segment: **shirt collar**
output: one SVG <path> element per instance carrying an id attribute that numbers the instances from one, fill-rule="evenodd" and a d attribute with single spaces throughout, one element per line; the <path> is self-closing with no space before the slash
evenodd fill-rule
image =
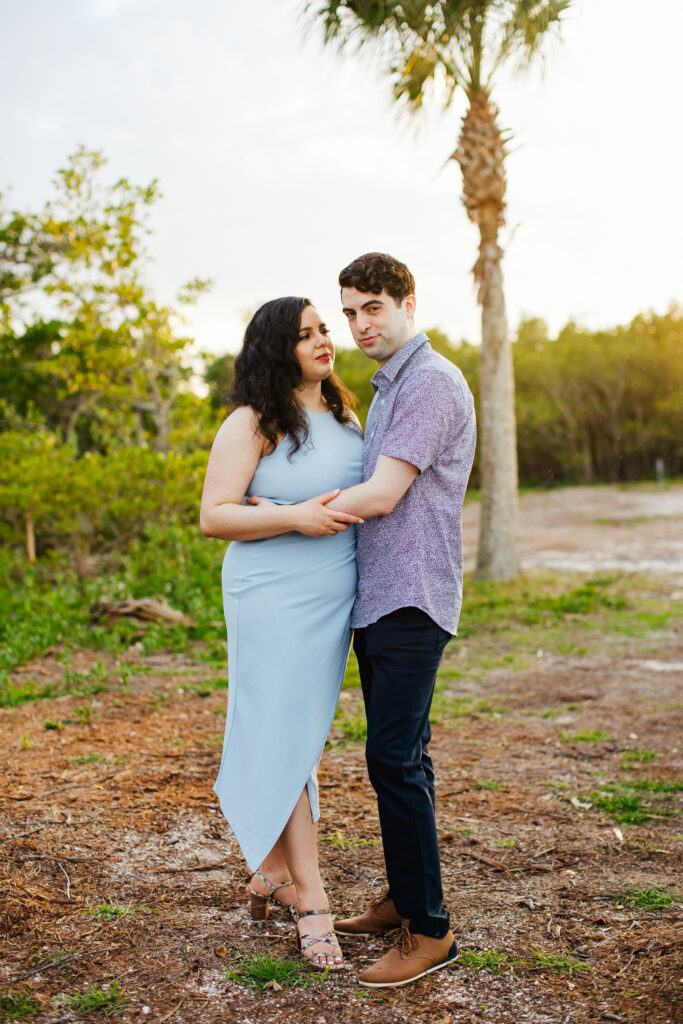
<path id="1" fill-rule="evenodd" d="M 394 380 L 405 365 L 422 346 L 429 343 L 426 333 L 420 332 L 405 343 L 386 363 L 379 367 L 370 380 L 376 391 L 382 378 L 389 382 Z"/>

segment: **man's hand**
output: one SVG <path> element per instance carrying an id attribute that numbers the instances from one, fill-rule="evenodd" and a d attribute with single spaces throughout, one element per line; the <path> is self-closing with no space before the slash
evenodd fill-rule
<path id="1" fill-rule="evenodd" d="M 340 488 L 315 497 L 307 501 L 295 504 L 289 507 L 293 520 L 293 529 L 307 536 L 314 537 L 339 533 L 348 529 L 350 525 L 363 523 L 363 519 L 354 514 L 329 509 L 326 505 L 340 494 Z M 255 496 L 249 496 L 246 502 L 252 505 L 274 504 L 268 500 Z"/>

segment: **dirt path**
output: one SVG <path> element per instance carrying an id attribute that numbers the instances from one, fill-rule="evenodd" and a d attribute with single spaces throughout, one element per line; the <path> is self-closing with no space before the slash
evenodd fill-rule
<path id="1" fill-rule="evenodd" d="M 307 987 L 259 993 L 225 977 L 226 968 L 240 969 L 239 957 L 267 951 L 296 961 L 293 925 L 279 912 L 263 925 L 248 919 L 244 865 L 211 791 L 219 760 L 225 693 L 211 688 L 210 672 L 191 656 L 127 654 L 130 677 L 99 651 L 77 653 L 72 669 L 84 671 L 97 660 L 110 672 L 107 690 L 88 701 L 70 695 L 0 712 L 0 758 L 7 781 L 0 820 L 1 977 L 9 994 L 32 999 L 37 1023 L 100 1020 L 104 1016 L 64 1001 L 97 986 L 112 992 L 112 978 L 128 996 L 119 1020 L 135 1022 L 296 1022 L 300 1024 L 398 1024 L 502 1024 L 615 1021 L 661 1023 L 681 1020 L 681 901 L 666 902 L 666 894 L 681 888 L 682 827 L 675 817 L 683 757 L 681 722 L 683 631 L 678 627 L 639 640 L 624 637 L 595 655 L 544 656 L 522 671 L 493 670 L 452 689 L 434 727 L 433 753 L 438 773 L 438 813 L 447 899 L 463 956 L 460 965 L 395 991 L 362 991 L 355 980 L 359 968 L 386 949 L 386 941 L 345 940 L 347 969 L 324 982 L 305 971 Z M 384 886 L 374 799 L 365 775 L 362 744 L 345 745 L 335 729 L 321 772 L 323 870 L 336 914 L 355 912 Z M 587 488 L 580 503 L 571 491 L 551 494 L 545 520 L 539 495 L 523 498 L 525 522 L 535 524 L 526 556 L 559 550 L 580 555 L 584 527 L 602 499 Z M 677 542 L 675 521 L 655 518 L 641 492 L 610 492 L 610 509 L 640 522 L 630 527 L 601 524 L 586 532 L 586 550 L 601 552 L 635 530 L 646 549 Z M 646 817 L 638 823 L 618 822 L 605 806 L 610 795 L 622 808 L 635 799 Z M 64 671 L 54 653 L 21 672 L 46 681 Z M 459 663 L 456 643 L 447 650 L 446 674 Z M 682 488 L 666 515 L 679 516 Z M 343 701 L 356 707 L 358 692 L 345 690 Z M 639 903 L 629 894 L 650 893 L 649 906 Z M 603 526 L 609 531 L 609 545 L 597 543 Z M 562 529 L 572 542 L 559 548 Z"/>
<path id="2" fill-rule="evenodd" d="M 683 486 L 653 486 L 622 487 L 616 486 L 582 487 L 522 494 L 519 501 L 520 543 L 523 565 L 528 571 L 544 567 L 589 572 L 600 570 L 634 571 L 673 574 L 683 577 Z M 464 505 L 463 534 L 466 568 L 472 569 L 475 563 L 479 520 L 479 503 L 473 502 Z"/>

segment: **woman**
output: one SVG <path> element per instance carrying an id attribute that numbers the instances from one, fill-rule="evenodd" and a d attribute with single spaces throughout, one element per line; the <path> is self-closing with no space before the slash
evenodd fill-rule
<path id="1" fill-rule="evenodd" d="M 231 541 L 223 566 L 223 594 L 227 626 L 230 686 L 223 757 L 215 789 L 251 870 L 252 916 L 265 917 L 268 897 L 295 909 L 301 951 L 313 968 L 340 968 L 342 961 L 318 867 L 317 828 L 319 809 L 316 770 L 335 711 L 350 643 L 350 615 L 356 588 L 354 524 L 362 521 L 357 515 L 329 510 L 326 505 L 341 489 L 360 482 L 362 439 L 358 422 L 349 406 L 351 396 L 333 373 L 334 350 L 327 328 L 308 299 L 287 297 L 262 305 L 247 327 L 243 348 L 236 360 L 232 401 L 237 407 L 217 432 L 207 468 L 200 519 L 203 534 Z M 250 506 L 250 495 L 271 500 Z M 297 503 L 296 523 L 288 507 Z"/>

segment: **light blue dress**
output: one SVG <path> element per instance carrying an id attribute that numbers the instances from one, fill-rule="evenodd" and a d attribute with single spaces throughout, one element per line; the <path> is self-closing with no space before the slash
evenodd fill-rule
<path id="1" fill-rule="evenodd" d="M 335 712 L 350 645 L 350 615 L 356 592 L 355 527 L 346 531 L 313 539 L 293 531 L 270 539 L 231 543 L 224 559 L 222 581 L 228 640 L 228 709 L 221 767 L 214 789 L 250 868 L 255 871 L 278 839 L 306 785 L 314 822 L 319 818 L 317 767 Z M 340 424 L 331 413 L 307 413 L 310 431 L 309 439 L 290 459 L 291 443 L 286 437 L 273 452 L 261 459 L 247 492 L 283 504 L 298 503 L 338 487 L 344 488 L 361 482 L 362 436 L 355 427 Z"/>

